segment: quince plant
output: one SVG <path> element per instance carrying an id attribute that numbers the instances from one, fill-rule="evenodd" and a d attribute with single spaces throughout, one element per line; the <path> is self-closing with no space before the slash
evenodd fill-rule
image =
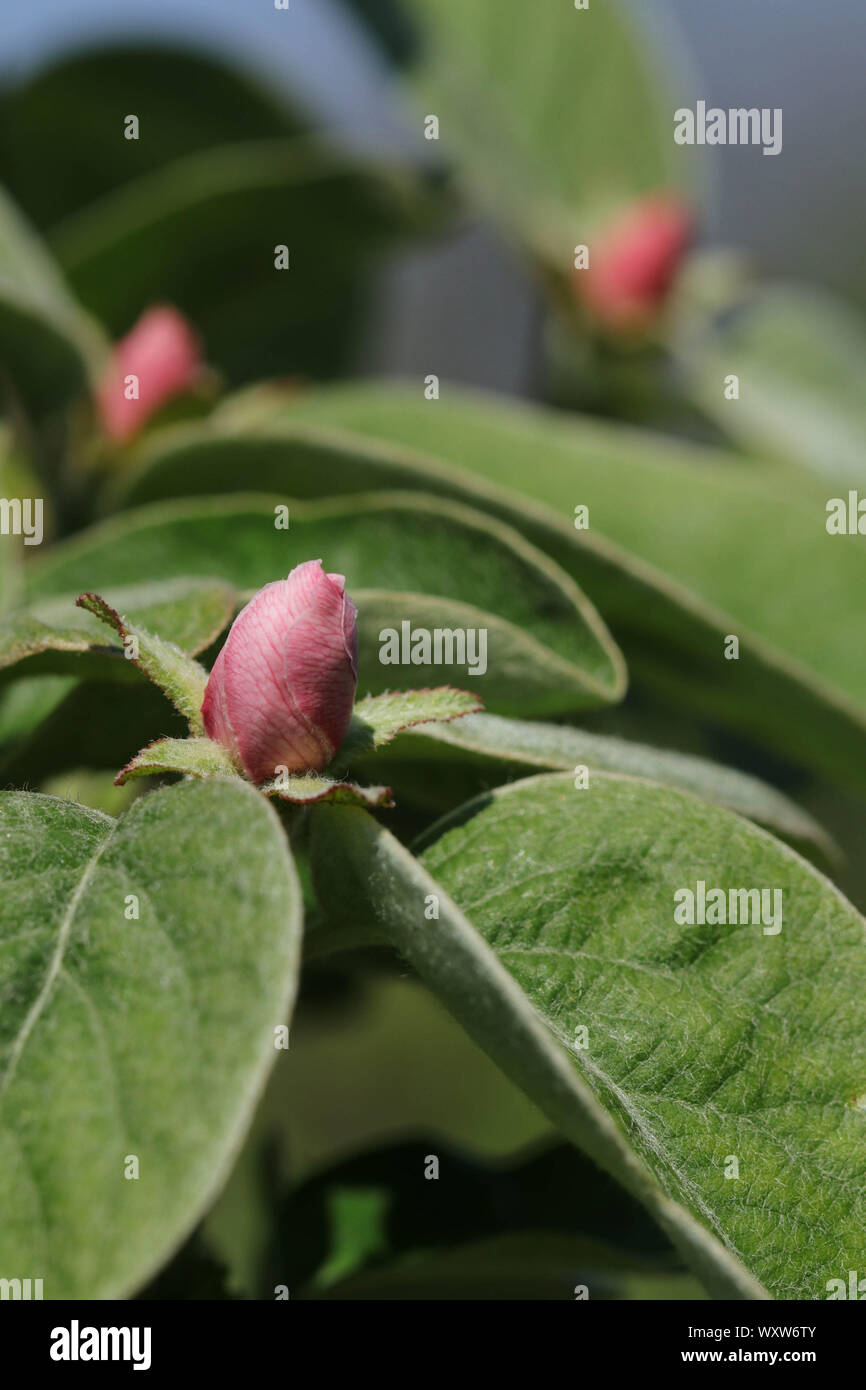
<path id="1" fill-rule="evenodd" d="M 286 579 L 263 587 L 237 616 L 209 677 L 203 667 L 173 644 L 122 618 L 99 594 L 82 594 L 76 604 L 113 628 L 122 641 L 125 655 L 165 694 L 189 723 L 189 738 L 159 738 L 140 751 L 116 776 L 117 786 L 133 778 L 172 773 L 198 778 L 239 776 L 253 782 L 264 795 L 300 805 L 323 801 L 379 807 L 393 805 L 390 787 L 360 785 L 340 775 L 341 761 L 388 744 L 397 734 L 416 725 L 454 720 L 483 708 L 478 696 L 449 686 L 369 696 L 355 703 L 357 680 L 356 609 L 346 595 L 342 576 L 324 574 L 319 560 L 298 565 Z"/>
<path id="2" fill-rule="evenodd" d="M 410 168 L 321 141 L 302 115 L 204 56 L 123 48 L 22 72 L 0 95 L 8 180 L 0 207 L 0 1281 L 44 1280 L 44 1298 L 113 1299 L 150 1291 L 163 1275 L 195 1296 L 185 1262 L 199 1241 L 234 1297 L 381 1297 L 383 1287 L 467 1296 L 624 1297 L 822 1298 L 862 1270 L 866 1163 L 866 708 L 863 325 L 811 287 L 763 285 L 733 259 L 697 248 L 703 214 L 664 113 L 674 110 L 617 0 L 581 6 L 515 0 L 411 0 L 421 24 L 399 90 L 419 90 L 444 138 Z M 493 220 L 543 310 L 523 401 L 461 388 L 446 352 L 405 383 L 342 377 L 388 321 L 371 266 L 457 226 Z M 441 305 L 467 343 L 509 321 L 453 282 Z M 471 378 L 488 380 L 500 355 L 486 338 Z M 141 111 L 140 140 L 124 139 L 118 111 Z M 418 1120 L 419 1150 L 392 1141 Z M 407 1115 L 408 1092 L 433 1103 Z"/>

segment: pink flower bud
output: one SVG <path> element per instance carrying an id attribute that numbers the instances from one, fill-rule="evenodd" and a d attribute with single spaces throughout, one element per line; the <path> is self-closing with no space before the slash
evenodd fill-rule
<path id="1" fill-rule="evenodd" d="M 657 314 L 670 290 L 693 235 L 693 221 L 690 208 L 672 196 L 655 195 L 631 205 L 592 247 L 589 268 L 578 273 L 577 284 L 590 314 L 603 326 L 616 331 L 646 326 Z"/>
<path id="2" fill-rule="evenodd" d="M 321 559 L 299 564 L 286 579 L 270 583 L 260 590 L 238 615 L 211 671 L 201 709 L 207 734 L 228 749 L 255 783 L 272 780 L 281 766 L 291 772 L 322 769 L 336 754 L 350 722 L 357 683 L 358 644 L 355 607 L 346 594 L 344 576 L 324 572 Z"/>
<path id="3" fill-rule="evenodd" d="M 124 442 L 134 436 L 152 414 L 171 399 L 193 388 L 199 381 L 203 369 L 198 340 L 186 319 L 172 306 L 156 306 L 146 311 L 127 335 L 115 344 L 111 360 L 97 388 L 97 407 L 104 430 L 115 441 Z"/>

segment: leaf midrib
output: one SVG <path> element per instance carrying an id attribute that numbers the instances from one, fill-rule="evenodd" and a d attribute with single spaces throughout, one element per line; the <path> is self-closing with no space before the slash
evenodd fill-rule
<path id="1" fill-rule="evenodd" d="M 114 822 L 96 852 L 90 858 L 69 901 L 58 931 L 57 941 L 42 984 L 12 1044 L 6 1069 L 0 1081 L 0 1101 L 4 1097 L 13 1079 L 22 1055 L 33 1032 L 47 1004 L 63 965 L 64 958 L 76 913 L 103 853 L 110 844 L 118 824 Z"/>

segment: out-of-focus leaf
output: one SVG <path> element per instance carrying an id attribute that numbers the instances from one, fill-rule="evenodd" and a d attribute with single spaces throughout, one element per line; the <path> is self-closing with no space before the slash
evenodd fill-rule
<path id="1" fill-rule="evenodd" d="M 23 557 L 23 538 L 11 534 L 0 536 L 0 614 L 10 607 L 17 594 L 20 577 L 20 570 Z M 8 500 L 14 498 L 17 492 L 13 480 L 13 470 L 10 459 L 12 446 L 9 432 L 4 425 L 0 423 L 0 496 Z"/>
<path id="2" fill-rule="evenodd" d="M 138 677 L 134 683 L 102 678 L 80 681 L 74 677 L 44 675 L 17 680 L 0 691 L 0 736 L 8 728 L 6 742 L 0 742 L 0 785 L 30 787 L 69 770 L 84 766 L 116 774 L 139 750 L 158 736 L 185 738 L 188 725 L 156 687 Z"/>
<path id="3" fill-rule="evenodd" d="M 65 771 L 44 780 L 37 790 L 45 795 L 77 803 L 115 818 L 127 810 L 141 792 L 141 787 L 117 786 L 110 772 L 94 771 L 82 767 Z"/>
<path id="4" fill-rule="evenodd" d="M 215 1251 L 231 1266 L 235 1287 L 249 1296 L 273 1299 L 275 1283 L 288 1283 L 292 1297 L 327 1255 L 329 1241 L 321 1239 L 320 1204 L 306 1204 L 293 1234 L 281 1228 L 291 1245 L 276 1240 L 275 1212 L 288 1190 L 341 1166 L 349 1156 L 377 1151 L 412 1136 L 435 1138 L 434 1150 L 473 1154 L 481 1165 L 520 1161 L 529 1148 L 551 1139 L 551 1128 L 523 1093 L 511 1084 L 428 991 L 402 969 L 368 969 L 369 956 L 349 973 L 340 961 L 306 968 L 304 986 L 292 1026 L 289 1051 L 280 1052 L 254 1123 L 229 1182 L 206 1220 L 206 1234 Z M 288 1277 L 261 1283 L 265 1249 L 273 1245 Z M 296 856 L 301 875 L 305 862 Z"/>
<path id="5" fill-rule="evenodd" d="M 406 169 L 367 163 L 302 137 L 289 140 L 250 141 L 211 147 L 167 164 L 126 184 L 67 219 L 52 231 L 52 246 L 82 302 L 118 335 L 154 300 L 168 300 L 190 317 L 202 335 L 207 358 L 235 380 L 273 373 L 324 371 L 333 347 L 333 314 L 350 306 L 358 271 L 389 249 L 443 225 L 444 197 Z M 289 268 L 276 269 L 275 256 L 280 245 L 288 249 Z"/>
<path id="6" fill-rule="evenodd" d="M 274 1229 L 261 1295 L 271 1297 L 278 1282 L 287 1285 L 293 1298 L 351 1296 L 346 1279 L 366 1297 L 374 1297 L 373 1289 L 388 1285 L 396 1298 L 420 1296 L 419 1285 L 436 1284 L 442 1297 L 439 1259 L 470 1297 L 494 1297 L 503 1286 L 492 1265 L 474 1267 L 476 1241 L 523 1241 L 537 1256 L 524 1271 L 520 1286 L 527 1297 L 574 1298 L 574 1283 L 593 1268 L 591 1297 L 600 1296 L 600 1286 L 633 1272 L 675 1275 L 679 1262 L 669 1243 L 635 1200 L 575 1149 L 560 1144 L 514 1162 L 493 1164 L 460 1153 L 431 1134 L 423 1140 L 375 1149 L 330 1168 L 293 1191 L 282 1205 Z M 543 1253 L 554 1233 L 559 1239 L 559 1258 L 544 1260 Z M 469 1254 L 466 1279 L 459 1278 L 460 1256 Z M 432 1158 L 438 1163 L 436 1179 L 428 1179 Z M 509 1270 L 505 1282 L 514 1286 L 516 1270 Z"/>
<path id="7" fill-rule="evenodd" d="M 45 674 L 40 676 L 30 677 L 23 676 L 0 688 L 0 763 L 50 715 L 76 685 L 76 677 Z"/>
<path id="8" fill-rule="evenodd" d="M 550 1233 L 529 1232 L 495 1237 L 444 1250 L 413 1252 L 380 1269 L 375 1268 L 342 1281 L 315 1297 L 329 1300 L 518 1301 L 590 1299 L 652 1301 L 699 1300 L 706 1297 L 698 1282 L 687 1275 L 643 1270 L 638 1263 L 615 1257 L 602 1242 L 591 1242 Z"/>
<path id="9" fill-rule="evenodd" d="M 453 150 L 472 183 L 498 214 L 521 233 L 561 276 L 569 272 L 575 244 L 587 240 L 587 214 L 669 184 L 683 171 L 683 150 L 674 147 L 670 103 L 665 101 L 656 66 L 647 45 L 619 0 L 604 0 L 580 11 L 567 0 L 546 0 L 538 5 L 514 0 L 404 0 L 421 31 L 416 73 L 428 111 L 439 116 L 442 147 Z"/>
<path id="10" fill-rule="evenodd" d="M 46 250 L 9 198 L 0 189 L 0 399 L 11 390 L 14 401 L 38 418 L 65 405 L 74 395 L 85 390 L 93 378 L 106 349 L 99 332 L 75 302 Z"/>
<path id="11" fill-rule="evenodd" d="M 8 528 L 8 534 L 0 533 L 0 614 L 13 608 L 18 600 L 22 583 L 23 567 L 35 541 L 44 544 L 52 539 L 56 529 L 56 515 L 52 500 L 37 472 L 36 450 L 30 451 L 40 431 L 31 431 L 31 421 L 25 421 L 20 412 L 21 401 L 14 400 L 14 391 L 5 401 L 10 413 L 9 421 L 0 421 L 0 497 L 10 505 L 2 517 Z M 12 423 L 13 418 L 18 430 L 18 438 Z M 7 388 L 12 380 L 7 378 Z"/>
<path id="12" fill-rule="evenodd" d="M 152 45 L 121 45 L 73 55 L 5 88 L 0 97 L 0 167 L 9 190 L 36 225 L 47 228 L 116 188 L 177 158 L 236 140 L 255 140 L 299 133 L 303 122 L 283 103 L 271 98 L 254 80 L 203 55 Z M 139 118 L 139 139 L 125 138 L 126 116 Z"/>
<path id="13" fill-rule="evenodd" d="M 680 345 L 680 364 L 702 407 L 730 437 L 751 450 L 802 466 L 828 485 L 866 484 L 866 330 L 861 319 L 843 305 L 815 291 L 778 286 L 756 292 L 753 298 L 718 322 L 714 331 L 696 340 L 687 336 Z M 739 399 L 726 399 L 727 378 L 732 375 L 739 377 Z"/>
<path id="14" fill-rule="evenodd" d="M 35 602 L 0 619 L 0 669 L 17 676 L 12 668 L 25 661 L 21 673 L 29 676 L 46 672 L 127 679 L 138 660 L 126 659 L 122 634 L 109 632 L 93 612 L 76 605 L 76 596 L 69 595 Z M 131 617 L 139 627 L 163 633 L 162 641 L 182 650 L 162 652 L 163 658 L 179 664 L 183 651 L 192 655 L 206 650 L 226 627 L 238 605 L 234 589 L 218 580 L 177 578 L 115 588 L 111 594 L 113 609 Z M 149 661 L 146 637 L 136 629 L 138 640 L 144 643 L 143 662 Z"/>

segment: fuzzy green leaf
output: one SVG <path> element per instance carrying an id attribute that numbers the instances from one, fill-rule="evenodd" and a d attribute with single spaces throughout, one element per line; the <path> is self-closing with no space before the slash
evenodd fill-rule
<path id="1" fill-rule="evenodd" d="M 279 822 L 262 798 L 241 782 L 188 782 L 139 799 L 119 821 L 54 798 L 18 792 L 0 794 L 0 993 L 6 1001 L 0 1044 L 0 1267 L 9 1274 L 42 1276 L 45 1298 L 104 1299 L 123 1297 L 141 1285 L 187 1234 L 222 1184 L 274 1056 L 274 1029 L 286 1022 L 295 991 L 301 927 L 300 891 Z"/>
<path id="2" fill-rule="evenodd" d="M 589 791 L 576 791 L 569 776 L 542 775 L 479 798 L 432 829 L 418 865 L 364 817 L 349 823 L 338 810 L 316 812 L 319 893 L 347 920 L 353 893 L 359 928 L 369 917 L 417 969 L 470 1031 L 569 1135 L 645 1201 L 712 1290 L 749 1293 L 749 1274 L 777 1298 L 825 1298 L 829 1281 L 857 1267 L 866 1211 L 860 1176 L 866 1151 L 864 1000 L 866 996 L 866 922 L 829 881 L 792 851 L 746 821 L 679 792 L 627 778 L 596 774 Z M 698 894 L 700 881 L 725 893 L 726 916 L 732 890 L 767 890 L 767 910 L 738 924 L 685 925 L 674 918 L 682 889 Z M 340 883 L 329 883 L 323 869 L 340 845 L 350 870 Z M 424 908 L 432 892 L 439 898 L 439 919 L 429 920 Z M 544 1031 L 545 1044 L 530 1030 L 530 1017 Z"/>
<path id="3" fill-rule="evenodd" d="M 79 597 L 76 605 L 91 613 L 102 622 L 113 628 L 121 639 L 125 654 L 167 697 L 188 721 L 193 735 L 205 733 L 201 711 L 208 673 L 175 645 L 124 618 L 99 595 L 88 593 Z"/>
<path id="4" fill-rule="evenodd" d="M 229 623 L 238 601 L 235 592 L 223 582 L 184 578 L 111 588 L 111 607 L 104 606 L 115 634 L 110 637 L 94 605 L 78 605 L 74 595 L 37 601 L 0 619 L 0 671 L 26 664 L 21 673 L 30 676 L 45 672 L 125 679 L 136 662 L 125 658 L 123 631 L 137 636 L 146 661 L 155 671 L 157 641 L 169 666 L 201 670 L 182 653 L 195 654 L 208 648 Z M 127 627 L 118 627 L 118 611 L 131 616 Z M 150 638 L 146 629 L 160 632 L 160 639 Z"/>
<path id="5" fill-rule="evenodd" d="M 713 1293 L 721 1298 L 763 1297 L 760 1285 L 715 1235 L 681 1203 L 670 1197 L 650 1160 L 644 1160 L 592 1088 L 591 1083 L 503 963 L 440 882 L 372 817 L 344 807 L 312 808 L 312 862 L 317 894 L 334 922 L 345 926 L 346 945 L 356 935 L 359 944 L 391 942 L 468 1032 L 566 1135 L 644 1204 Z M 511 826 L 506 855 L 517 858 L 525 830 Z M 553 881 L 555 862 L 549 875 L 539 877 L 540 886 Z"/>
<path id="6" fill-rule="evenodd" d="M 354 708 L 350 727 L 337 755 L 338 762 L 347 757 L 353 757 L 366 750 L 377 750 L 392 741 L 400 732 L 420 724 L 455 721 L 479 710 L 482 702 L 475 696 L 468 692 L 445 686 L 432 689 L 387 692 L 377 696 L 369 696 L 357 702 Z"/>
<path id="7" fill-rule="evenodd" d="M 702 758 L 559 725 L 526 722 L 485 714 L 473 714 L 452 723 L 423 725 L 405 731 L 383 754 L 367 749 L 351 750 L 352 768 L 364 774 L 375 769 L 396 787 L 399 798 L 443 812 L 490 786 L 545 770 L 614 772 L 640 777 L 684 790 L 746 816 L 802 849 L 830 861 L 839 857 L 834 844 L 816 821 L 790 798 L 755 777 Z"/>
<path id="8" fill-rule="evenodd" d="M 363 786 L 321 773 L 308 772 L 285 775 L 259 788 L 265 796 L 300 805 L 327 802 L 372 807 L 387 807 L 393 805 L 390 788 L 379 786 Z"/>
<path id="9" fill-rule="evenodd" d="M 866 1152 L 864 1001 L 866 994 L 866 922 L 825 877 L 762 831 L 703 802 L 633 780 L 599 775 L 589 793 L 575 791 L 569 778 L 544 776 L 517 784 L 469 807 L 433 831 L 423 864 L 461 906 L 668 1194 L 719 1236 L 776 1298 L 825 1298 L 829 1280 L 857 1267 L 866 1207 L 860 1176 Z M 725 923 L 684 925 L 675 920 L 675 895 L 701 882 L 725 893 Z M 731 891 L 757 888 L 769 894 L 759 913 L 744 913 Z M 577 1038 L 581 1025 L 588 1027 L 587 1047 Z"/>
<path id="10" fill-rule="evenodd" d="M 120 786 L 132 778 L 173 772 L 198 778 L 217 777 L 239 777 L 230 755 L 217 742 L 206 737 L 194 737 L 187 739 L 160 738 L 141 750 L 121 771 L 114 781 Z"/>

